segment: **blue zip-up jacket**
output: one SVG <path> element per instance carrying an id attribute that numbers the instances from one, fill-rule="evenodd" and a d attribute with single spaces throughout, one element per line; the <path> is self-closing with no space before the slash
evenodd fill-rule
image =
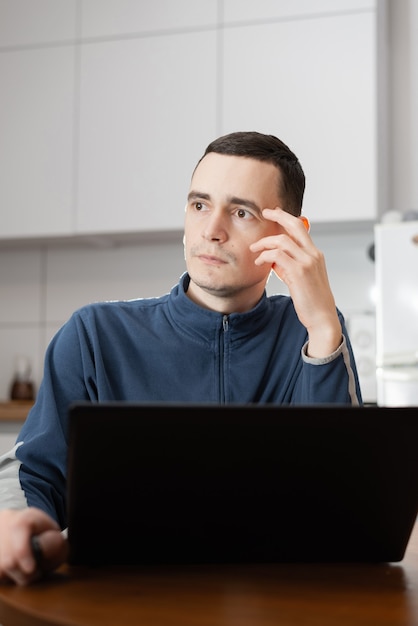
<path id="1" fill-rule="evenodd" d="M 46 352 L 44 375 L 35 404 L 22 427 L 15 448 L 0 460 L 0 509 L 9 506 L 36 506 L 46 511 L 64 528 L 66 524 L 66 473 L 68 418 L 68 406 L 77 401 L 105 402 L 109 401 L 152 402 L 223 403 L 326 404 L 361 404 L 361 396 L 355 362 L 342 315 L 339 311 L 343 332 L 342 343 L 336 352 L 323 360 L 306 357 L 307 330 L 298 320 L 291 298 L 283 295 L 263 296 L 255 308 L 248 312 L 225 315 L 197 306 L 186 295 L 190 277 L 186 272 L 169 294 L 156 298 L 94 303 L 78 309 L 53 338 Z"/>

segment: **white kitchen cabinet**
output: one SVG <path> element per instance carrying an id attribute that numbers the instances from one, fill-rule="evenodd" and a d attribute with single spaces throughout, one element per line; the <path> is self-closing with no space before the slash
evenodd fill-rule
<path id="1" fill-rule="evenodd" d="M 206 145 L 216 134 L 217 70 L 216 31 L 205 31 L 92 43 L 82 46 L 81 55 L 78 180 L 77 229 L 80 233 L 99 233 L 182 229 L 185 204 L 191 172 Z"/>
<path id="2" fill-rule="evenodd" d="M 72 230 L 73 179 L 72 174 L 74 122 L 74 46 L 63 46 L 55 48 L 18 49 L 0 53 L 0 86 L 1 94 L 0 117 L 0 170 L 1 174 L 0 197 L 0 237 L 19 237 L 66 234 Z"/>
<path id="3" fill-rule="evenodd" d="M 236 22 L 234 23 L 267 20 L 309 18 L 335 14 L 351 13 L 360 11 L 375 10 L 377 3 L 383 0 L 256 0 L 224 0 L 223 5 L 223 17 L 226 23 Z"/>
<path id="4" fill-rule="evenodd" d="M 73 44 L 76 33 L 76 0 L 3 0 L 0 4 L 0 186 L 0 239 L 7 239 L 68 234 L 73 229 L 73 171 L 75 48 Z"/>
<path id="5" fill-rule="evenodd" d="M 11 46 L 50 45 L 54 46 L 73 40 L 76 34 L 77 12 L 78 0 L 0 0 L 0 48 Z"/>
<path id="6" fill-rule="evenodd" d="M 300 159 L 307 178 L 304 212 L 314 222 L 358 220 L 374 220 L 377 214 L 377 106 L 376 17 L 373 11 L 301 17 L 258 24 L 234 25 L 223 30 L 223 75 L 222 130 L 254 129 L 277 135 L 293 149 Z"/>
<path id="7" fill-rule="evenodd" d="M 376 218 L 377 204 L 377 0 L 224 0 L 218 3 L 211 0 L 70 0 L 37 0 L 35 12 L 32 0 L 4 0 L 0 4 L 0 175 L 0 240 L 45 237 L 182 230 L 183 213 L 191 172 L 207 143 L 220 134 L 234 130 L 255 129 L 279 135 L 300 157 L 308 180 L 304 209 L 313 222 L 368 220 Z"/>
<path id="8" fill-rule="evenodd" d="M 85 38 L 130 36 L 157 33 L 162 34 L 169 31 L 173 31 L 208 28 L 214 28 L 218 21 L 218 2 L 211 0 L 151 0 L 83 0 L 80 4 L 81 16 L 81 37 Z"/>
<path id="9" fill-rule="evenodd" d="M 184 210 L 191 171 L 205 146 L 217 133 L 217 3 L 206 0 L 178 0 L 175 4 L 170 0 L 84 0 L 81 4 L 81 40 L 91 39 L 81 45 L 80 82 L 79 139 L 76 231 L 83 234 L 178 230 L 183 228 Z"/>

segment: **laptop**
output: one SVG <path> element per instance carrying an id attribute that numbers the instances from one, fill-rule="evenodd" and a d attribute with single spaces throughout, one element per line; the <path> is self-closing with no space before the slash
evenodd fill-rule
<path id="1" fill-rule="evenodd" d="M 418 419 L 416 407 L 380 407 L 320 406 L 300 407 L 264 405 L 164 404 L 114 403 L 79 403 L 70 407 L 68 471 L 68 535 L 70 551 L 69 562 L 74 565 L 110 565 L 312 562 L 397 562 L 402 560 L 418 513 Z"/>

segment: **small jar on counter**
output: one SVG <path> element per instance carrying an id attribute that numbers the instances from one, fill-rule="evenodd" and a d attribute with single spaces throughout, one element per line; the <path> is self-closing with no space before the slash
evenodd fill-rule
<path id="1" fill-rule="evenodd" d="M 17 356 L 15 364 L 15 372 L 10 389 L 10 400 L 16 400 L 33 401 L 35 396 L 34 387 L 31 377 L 31 365 L 29 359 L 24 356 Z"/>

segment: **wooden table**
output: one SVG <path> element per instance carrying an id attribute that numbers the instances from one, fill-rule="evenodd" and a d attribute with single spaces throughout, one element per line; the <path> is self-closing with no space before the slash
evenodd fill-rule
<path id="1" fill-rule="evenodd" d="M 4 626 L 108 626 L 377 626 L 418 626 L 418 524 L 411 538 L 404 560 L 398 564 L 366 565 L 348 564 L 289 564 L 240 566 L 145 567 L 141 568 L 89 569 L 63 567 L 48 579 L 28 587 L 22 588 L 9 584 L 0 585 L 0 623 Z"/>

